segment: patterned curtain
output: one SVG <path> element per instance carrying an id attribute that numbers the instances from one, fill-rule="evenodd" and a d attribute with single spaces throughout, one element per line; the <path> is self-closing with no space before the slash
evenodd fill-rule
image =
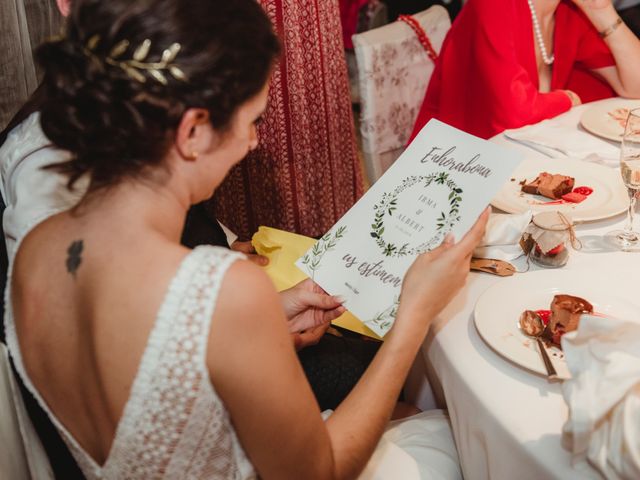
<path id="1" fill-rule="evenodd" d="M 244 239 L 250 238 L 261 224 L 314 237 L 322 235 L 352 206 L 363 193 L 362 172 L 357 153 L 341 27 L 338 0 L 259 0 L 272 21 L 284 47 L 282 56 L 272 78 L 268 108 L 259 127 L 260 146 L 233 170 L 215 195 L 216 216 Z"/>

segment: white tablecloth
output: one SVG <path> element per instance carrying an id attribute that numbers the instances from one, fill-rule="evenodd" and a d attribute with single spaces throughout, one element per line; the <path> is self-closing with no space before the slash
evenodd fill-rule
<path id="1" fill-rule="evenodd" d="M 560 383 L 550 383 L 543 377 L 526 371 L 503 358 L 482 341 L 474 325 L 473 310 L 477 299 L 487 288 L 503 280 L 492 275 L 472 273 L 466 286 L 442 314 L 440 320 L 444 325 L 435 337 L 428 338 L 423 347 L 423 354 L 429 366 L 431 380 L 437 397 L 446 401 L 451 417 L 455 437 L 465 478 L 472 480 L 481 479 L 579 479 L 600 478 L 586 463 L 571 465 L 571 455 L 561 446 L 561 429 L 567 418 L 567 408 L 562 397 Z M 565 270 L 592 269 L 599 272 L 611 272 L 632 266 L 640 267 L 640 254 L 620 252 L 591 253 L 574 251 Z M 625 216 L 620 215 L 612 219 L 581 225 L 576 230 L 580 238 L 586 235 L 600 235 L 624 224 Z M 500 135 L 491 140 L 497 143 L 523 151 L 529 159 L 545 157 L 540 152 L 513 142 Z M 591 105 L 583 105 L 557 118 L 565 125 L 578 129 L 580 114 Z M 603 145 L 612 145 L 603 139 Z"/>

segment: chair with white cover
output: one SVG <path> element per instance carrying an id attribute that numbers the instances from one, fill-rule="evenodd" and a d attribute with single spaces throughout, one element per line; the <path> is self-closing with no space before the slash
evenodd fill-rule
<path id="1" fill-rule="evenodd" d="M 54 476 L 51 470 L 47 456 L 34 429 L 24 406 L 20 391 L 10 366 L 8 351 L 4 343 L 0 343 L 0 478 L 15 480 L 53 480 Z"/>
<path id="2" fill-rule="evenodd" d="M 434 64 L 411 27 L 401 20 L 391 24 L 352 36 L 357 60 L 361 108 L 360 128 L 365 165 L 369 181 L 372 185 L 400 155 L 404 150 L 423 100 L 426 89 L 434 69 Z M 440 50 L 451 23 L 447 10 L 443 6 L 436 5 L 413 16 L 422 27 L 436 52 Z"/>

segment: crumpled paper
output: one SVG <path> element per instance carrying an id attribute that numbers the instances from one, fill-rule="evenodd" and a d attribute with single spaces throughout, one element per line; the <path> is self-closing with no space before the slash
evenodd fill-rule
<path id="1" fill-rule="evenodd" d="M 562 346 L 572 378 L 564 382 L 562 389 L 565 400 L 569 408 L 569 418 L 563 429 L 563 445 L 572 452 L 575 461 L 585 460 L 607 479 L 640 479 L 640 324 L 611 318 L 583 315 L 578 330 L 564 335 L 562 339 Z"/>

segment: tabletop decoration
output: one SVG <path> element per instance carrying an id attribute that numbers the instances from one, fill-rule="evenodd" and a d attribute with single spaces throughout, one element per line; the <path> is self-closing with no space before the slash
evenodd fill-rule
<path id="1" fill-rule="evenodd" d="M 581 244 L 575 234 L 574 225 L 570 218 L 561 212 L 543 212 L 534 215 L 530 224 L 523 234 L 520 244 L 523 250 L 535 264 L 547 268 L 556 268 L 564 266 L 567 262 L 569 257 L 569 244 L 575 249 L 581 249 Z"/>

